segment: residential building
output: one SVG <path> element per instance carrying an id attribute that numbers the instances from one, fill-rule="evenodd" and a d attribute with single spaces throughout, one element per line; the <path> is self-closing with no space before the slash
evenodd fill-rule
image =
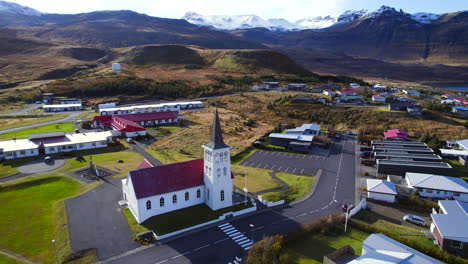
<path id="1" fill-rule="evenodd" d="M 38 145 L 28 139 L 18 139 L 16 140 L 0 141 L 0 159 L 12 159 L 28 157 L 35 156 L 39 156 L 39 150 Z"/>
<path id="2" fill-rule="evenodd" d="M 394 203 L 397 192 L 395 185 L 393 182 L 375 179 L 367 179 L 367 194 L 369 199 L 384 201 L 390 203 Z"/>
<path id="3" fill-rule="evenodd" d="M 280 146 L 292 151 L 303 152 L 308 153 L 312 145 L 314 136 L 312 135 L 306 135 L 290 133 L 289 134 L 277 133 L 271 133 L 269 136 L 269 141 L 271 145 Z"/>
<path id="4" fill-rule="evenodd" d="M 259 84 L 252 86 L 252 89 L 255 90 L 268 90 L 271 88 L 267 85 L 265 84 L 257 85 Z"/>
<path id="5" fill-rule="evenodd" d="M 409 140 L 409 135 L 406 131 L 398 129 L 390 129 L 383 133 L 386 140 Z"/>
<path id="6" fill-rule="evenodd" d="M 131 137 L 142 136 L 146 135 L 146 131 L 145 127 L 151 127 L 163 125 L 175 125 L 178 123 L 178 119 L 176 115 L 172 112 L 152 112 L 148 113 L 129 114 L 119 115 L 112 115 L 96 116 L 93 118 L 94 126 L 98 128 L 110 128 L 116 130 L 120 132 L 122 136 Z"/>
<path id="7" fill-rule="evenodd" d="M 458 140 L 457 142 L 460 148 L 464 150 L 468 151 L 468 139 L 463 139 L 465 140 Z"/>
<path id="8" fill-rule="evenodd" d="M 288 90 L 300 90 L 300 91 L 304 90 L 308 88 L 308 85 L 303 83 L 291 83 L 287 85 Z"/>
<path id="9" fill-rule="evenodd" d="M 451 105 L 455 104 L 455 101 L 452 99 L 448 99 L 444 100 L 441 100 L 441 103 L 444 104 Z"/>
<path id="10" fill-rule="evenodd" d="M 403 111 L 407 111 L 408 106 L 409 107 L 413 107 L 414 105 L 414 103 L 408 102 L 399 102 L 395 103 L 389 103 L 387 106 L 389 110 Z"/>
<path id="11" fill-rule="evenodd" d="M 103 109 L 115 108 L 117 107 L 117 103 L 113 102 L 109 103 L 98 104 L 97 107 L 98 110 Z"/>
<path id="12" fill-rule="evenodd" d="M 360 84 L 356 83 L 351 83 L 348 85 L 352 88 L 357 89 L 355 88 L 359 88 L 362 86 Z"/>
<path id="13" fill-rule="evenodd" d="M 202 101 L 192 101 L 190 102 L 170 102 L 157 104 L 147 105 L 141 105 L 120 107 L 103 109 L 99 109 L 100 115 L 116 115 L 129 114 L 142 113 L 161 112 L 165 112 L 170 111 L 176 114 L 180 114 L 180 110 L 198 109 L 203 107 Z"/>
<path id="14" fill-rule="evenodd" d="M 380 91 L 386 91 L 387 89 L 387 87 L 385 85 L 377 84 L 373 86 L 373 90 Z"/>
<path id="15" fill-rule="evenodd" d="M 341 96 L 351 96 L 356 95 L 356 90 L 352 88 L 350 88 L 348 89 L 335 91 L 337 92 L 335 93 Z"/>
<path id="16" fill-rule="evenodd" d="M 466 100 L 462 97 L 458 97 L 454 99 L 453 99 L 455 103 L 455 104 L 459 105 L 463 105 L 463 102 Z"/>
<path id="17" fill-rule="evenodd" d="M 212 133 L 210 142 L 204 146 L 204 158 L 195 160 L 153 167 L 147 163 L 143 164 L 142 168 L 130 171 L 126 179 L 122 180 L 123 197 L 137 222 L 141 223 L 153 216 L 177 210 L 204 203 L 213 210 L 217 210 L 232 206 L 232 195 L 233 185 L 230 164 L 230 147 L 224 143 L 217 110 L 215 110 Z"/>
<path id="18" fill-rule="evenodd" d="M 423 114 L 423 108 L 421 106 L 415 105 L 413 106 L 407 107 L 407 113 L 414 116 L 419 116 Z"/>
<path id="19" fill-rule="evenodd" d="M 446 142 L 446 146 L 449 148 L 453 149 L 457 149 L 461 146 L 459 146 L 458 141 L 454 140 L 447 140 Z"/>
<path id="20" fill-rule="evenodd" d="M 423 197 L 443 199 L 449 198 L 459 200 L 464 202 L 468 202 L 468 185 L 462 178 L 437 175 L 431 174 L 417 173 L 407 172 L 405 178 L 407 184 L 409 188 L 413 191 L 418 191 L 419 195 Z"/>
<path id="21" fill-rule="evenodd" d="M 410 96 L 418 97 L 420 96 L 420 92 L 416 90 L 405 90 L 404 88 L 403 93 L 404 93 Z"/>
<path id="22" fill-rule="evenodd" d="M 379 94 L 375 94 L 373 95 L 372 96 L 372 101 L 377 102 L 385 102 L 386 100 L 387 99 Z"/>
<path id="23" fill-rule="evenodd" d="M 81 104 L 82 106 L 82 100 L 77 98 L 59 98 L 55 100 L 58 101 L 58 104 L 72 104 L 77 105 Z"/>
<path id="24" fill-rule="evenodd" d="M 466 225 L 468 222 L 468 203 L 455 200 L 438 200 L 439 212 L 435 212 L 431 214 L 432 223 L 430 229 L 430 230 L 435 237 L 436 242 L 441 249 L 453 254 L 460 255 L 468 258 L 468 229 Z"/>
<path id="25" fill-rule="evenodd" d="M 405 245 L 382 234 L 372 234 L 362 242 L 362 252 L 361 256 L 347 263 L 350 264 L 442 264 L 442 263 L 412 248 Z"/>
<path id="26" fill-rule="evenodd" d="M 377 173 L 381 175 L 392 175 L 405 176 L 407 172 L 424 173 L 446 174 L 450 172 L 452 168 L 448 163 L 442 162 L 432 162 L 414 161 L 406 159 L 377 159 L 376 161 L 377 169 Z"/>
<path id="27" fill-rule="evenodd" d="M 80 103 L 78 104 L 61 104 L 47 105 L 43 105 L 42 108 L 45 112 L 54 112 L 73 111 L 77 111 L 82 110 L 82 104 Z"/>
<path id="28" fill-rule="evenodd" d="M 324 90 L 323 93 L 324 94 L 328 96 L 332 96 L 336 94 L 336 92 L 332 90 Z"/>
<path id="29" fill-rule="evenodd" d="M 457 107 L 452 107 L 452 112 L 459 115 L 464 116 L 468 116 L 468 107 L 460 106 L 455 106 Z"/>
<path id="30" fill-rule="evenodd" d="M 293 99 L 293 103 L 314 103 L 316 102 L 316 98 L 312 97 L 297 96 Z"/>
<path id="31" fill-rule="evenodd" d="M 281 85 L 280 84 L 279 82 L 271 81 L 266 81 L 268 82 L 264 82 L 263 84 L 268 86 L 268 88 L 277 88 Z"/>
<path id="32" fill-rule="evenodd" d="M 320 125 L 318 124 L 303 124 L 302 126 L 294 128 L 295 129 L 287 129 L 286 133 L 288 134 L 292 134 L 311 135 L 318 135 L 320 131 Z"/>
<path id="33" fill-rule="evenodd" d="M 440 97 L 446 99 L 455 99 L 456 97 L 456 96 L 449 94 L 444 94 Z"/>
<path id="34" fill-rule="evenodd" d="M 363 96 L 349 95 L 343 95 L 341 96 L 336 98 L 336 102 L 339 103 L 362 103 L 364 100 Z"/>

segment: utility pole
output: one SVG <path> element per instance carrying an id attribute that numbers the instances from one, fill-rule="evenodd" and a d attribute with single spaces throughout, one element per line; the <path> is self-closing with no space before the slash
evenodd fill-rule
<path id="1" fill-rule="evenodd" d="M 243 190 L 245 195 L 243 196 L 245 196 L 245 200 L 244 201 L 246 207 L 247 204 L 247 195 L 248 191 L 247 184 L 247 179 L 248 175 L 247 174 L 243 174 L 245 175 L 245 185 Z"/>
<path id="2" fill-rule="evenodd" d="M 345 234 L 347 230 L 348 216 L 349 218 L 349 211 L 351 206 L 349 204 L 348 207 L 346 211 L 345 227 Z"/>
<path id="3" fill-rule="evenodd" d="M 251 239 L 253 243 L 254 241 L 254 227 L 256 227 L 252 224 L 248 225 L 251 227 Z"/>

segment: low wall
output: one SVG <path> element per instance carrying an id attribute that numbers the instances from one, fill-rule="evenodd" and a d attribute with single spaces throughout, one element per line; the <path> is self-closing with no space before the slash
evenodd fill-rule
<path id="1" fill-rule="evenodd" d="M 257 197 L 260 202 L 268 207 L 272 207 L 284 204 L 285 202 L 286 201 L 282 200 L 275 202 L 268 201 L 264 199 L 263 198 L 260 194 L 258 197 Z"/>
<path id="2" fill-rule="evenodd" d="M 365 198 L 364 198 L 360 201 L 361 202 L 354 207 L 356 208 L 351 209 L 349 212 L 349 217 L 353 216 L 358 213 L 361 209 L 366 208 L 367 202 Z"/>

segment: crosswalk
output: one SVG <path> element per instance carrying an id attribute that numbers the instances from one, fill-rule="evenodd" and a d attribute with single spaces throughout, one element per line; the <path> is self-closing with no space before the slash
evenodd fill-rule
<path id="1" fill-rule="evenodd" d="M 254 242 L 252 240 L 247 238 L 244 234 L 240 232 L 234 227 L 229 223 L 224 223 L 226 224 L 219 225 L 218 227 L 235 242 L 245 250 L 249 250 Z"/>

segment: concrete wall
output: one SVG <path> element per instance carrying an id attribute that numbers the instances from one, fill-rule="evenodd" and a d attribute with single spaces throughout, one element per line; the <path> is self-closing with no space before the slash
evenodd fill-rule
<path id="1" fill-rule="evenodd" d="M 146 135 L 146 131 L 139 131 L 135 132 L 124 132 L 126 137 L 131 138 L 139 136 L 144 136 Z"/>

